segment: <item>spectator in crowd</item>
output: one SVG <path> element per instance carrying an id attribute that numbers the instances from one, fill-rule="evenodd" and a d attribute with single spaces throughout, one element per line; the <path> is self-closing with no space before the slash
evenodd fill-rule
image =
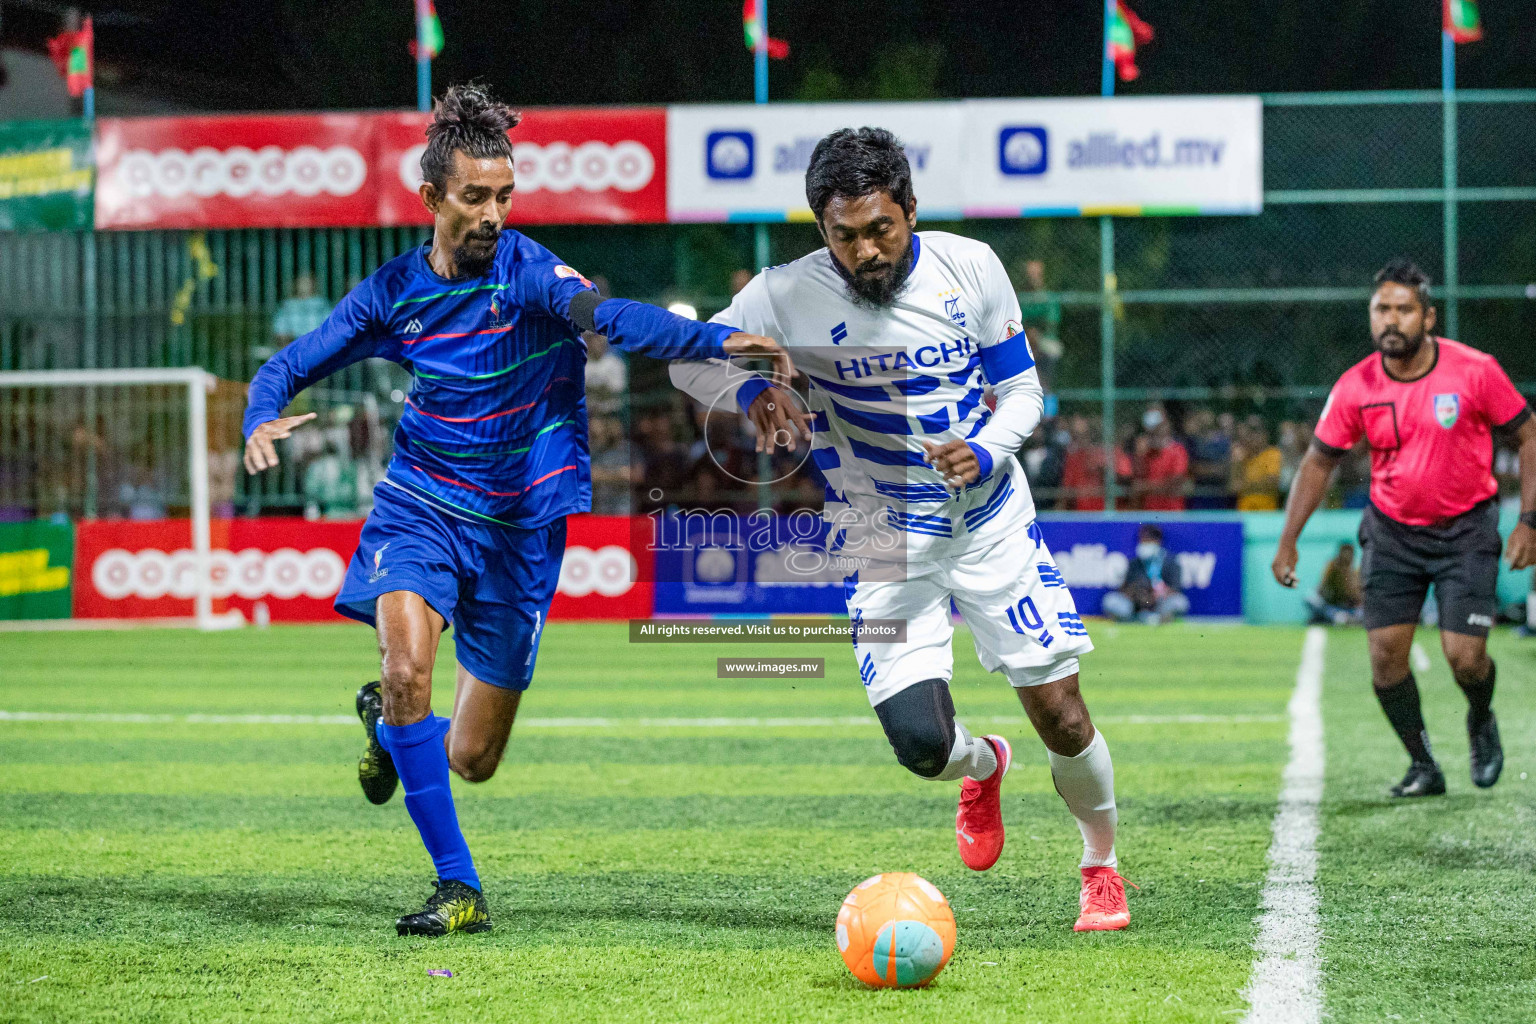
<path id="1" fill-rule="evenodd" d="M 1124 583 L 1119 590 L 1105 594 L 1102 607 L 1105 614 L 1124 623 L 1138 618 L 1151 626 L 1167 622 L 1188 613 L 1189 601 L 1183 592 L 1180 568 L 1177 559 L 1164 550 L 1162 529 L 1154 524 L 1145 524 L 1139 528 L 1135 557 L 1128 565 Z"/>
<path id="2" fill-rule="evenodd" d="M 327 437 L 320 455 L 309 460 L 303 471 L 302 486 L 305 499 L 305 517 L 309 519 L 328 518 L 357 518 L 359 504 L 357 463 L 345 453 L 334 437 Z"/>
<path id="3" fill-rule="evenodd" d="M 1023 284 L 1020 296 L 1021 324 L 1034 351 L 1042 383 L 1049 388 L 1055 366 L 1064 354 L 1064 346 L 1060 338 L 1062 311 L 1061 303 L 1050 296 L 1046 286 L 1046 270 L 1044 262 L 1038 259 L 1028 259 L 1021 264 Z"/>
<path id="4" fill-rule="evenodd" d="M 1072 442 L 1072 438 L 1067 426 L 1060 417 L 1044 420 L 1027 441 L 1019 455 L 1033 494 L 1043 499 L 1061 486 L 1066 454 Z"/>
<path id="5" fill-rule="evenodd" d="M 689 483 L 690 462 L 688 448 L 678 440 L 678 422 L 673 408 L 667 407 L 645 411 L 639 418 L 633 463 L 638 468 L 636 509 L 642 514 L 664 507 L 677 501 L 681 492 Z"/>
<path id="6" fill-rule="evenodd" d="M 1236 496 L 1236 508 L 1240 511 L 1274 511 L 1280 508 L 1280 483 L 1283 459 L 1280 449 L 1270 443 L 1268 429 L 1259 416 L 1250 416 L 1239 429 L 1238 442 L 1232 449 L 1231 471 L 1232 489 Z"/>
<path id="7" fill-rule="evenodd" d="M 756 275 L 752 270 L 745 268 L 738 268 L 731 273 L 729 280 L 730 295 L 733 297 L 746 287 Z"/>
<path id="8" fill-rule="evenodd" d="M 628 368 L 625 360 L 611 349 L 605 336 L 594 332 L 586 332 L 582 335 L 586 343 L 587 359 L 585 370 L 585 384 L 589 409 L 598 414 L 611 414 L 620 410 L 628 383 Z"/>
<path id="9" fill-rule="evenodd" d="M 1355 548 L 1348 542 L 1340 544 L 1336 555 L 1326 566 L 1317 589 L 1305 598 L 1311 613 L 1311 624 L 1330 623 L 1340 626 L 1360 623 L 1362 619 L 1363 597 L 1360 575 L 1354 564 Z"/>
<path id="10" fill-rule="evenodd" d="M 1310 428 L 1306 424 L 1288 420 L 1281 422 L 1279 430 L 1279 444 L 1282 460 L 1280 487 L 1282 495 L 1288 494 L 1302 459 L 1312 440 Z"/>
<path id="11" fill-rule="evenodd" d="M 1083 511 L 1101 511 L 1105 509 L 1104 476 L 1106 450 L 1100 439 L 1101 429 L 1096 422 L 1078 414 L 1072 417 L 1069 428 L 1071 440 L 1064 455 L 1059 497 L 1056 506 L 1058 510 Z M 1115 447 L 1115 474 L 1122 484 L 1132 476 L 1132 462 L 1123 450 Z"/>
<path id="12" fill-rule="evenodd" d="M 332 304 L 323 296 L 318 294 L 314 277 L 307 273 L 301 273 L 294 278 L 291 296 L 282 301 L 273 320 L 272 331 L 274 345 L 270 352 L 258 353 L 267 359 L 279 349 L 301 336 L 319 327 L 332 310 Z"/>
<path id="13" fill-rule="evenodd" d="M 1189 460 L 1187 451 L 1173 436 L 1166 409 L 1158 402 L 1147 408 L 1142 418 L 1143 432 L 1136 436 L 1134 443 L 1134 471 L 1131 493 L 1134 508 L 1157 511 L 1183 511 L 1189 482 Z"/>
<path id="14" fill-rule="evenodd" d="M 1232 501 L 1228 493 L 1232 438 L 1220 429 L 1215 415 L 1210 409 L 1193 410 L 1185 420 L 1193 490 L 1188 500 L 1188 507 L 1192 509 L 1223 509 L 1232 507 Z"/>
<path id="15" fill-rule="evenodd" d="M 631 488 L 637 480 L 631 460 L 621 421 L 613 415 L 594 415 L 589 422 L 590 461 L 593 487 L 592 510 L 595 515 L 629 516 L 631 504 Z"/>

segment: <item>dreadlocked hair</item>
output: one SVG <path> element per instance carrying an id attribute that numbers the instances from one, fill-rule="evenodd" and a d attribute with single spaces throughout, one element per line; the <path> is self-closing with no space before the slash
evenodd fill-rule
<path id="1" fill-rule="evenodd" d="M 506 133 L 521 122 L 521 114 L 494 99 L 486 85 L 474 82 L 450 86 L 434 106 L 433 119 L 426 129 L 427 145 L 420 160 L 423 179 L 442 190 L 452 166 L 454 152 L 461 151 L 474 158 L 512 157 L 512 147 Z"/>

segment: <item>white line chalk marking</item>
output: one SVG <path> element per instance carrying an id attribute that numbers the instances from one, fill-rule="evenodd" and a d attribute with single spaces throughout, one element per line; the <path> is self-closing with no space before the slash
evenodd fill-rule
<path id="1" fill-rule="evenodd" d="M 875 716 L 842 716 L 838 717 L 724 717 L 690 718 L 531 717 L 517 720 L 517 727 L 526 729 L 721 728 L 829 728 L 879 725 Z M 0 710 L 0 722 L 33 722 L 145 724 L 322 725 L 357 726 L 356 715 L 158 713 L 10 711 Z M 1179 724 L 1221 725 L 1283 722 L 1283 715 L 1226 715 L 1184 714 L 1180 715 L 1145 715 L 1097 716 L 1094 721 L 1122 725 L 1156 725 Z M 1026 725 L 1025 716 L 967 716 L 968 720 L 999 725 Z"/>
<path id="2" fill-rule="evenodd" d="M 1294 692 L 1288 706 L 1290 757 L 1284 773 L 1268 857 L 1270 866 L 1261 899 L 1262 907 L 1254 948 L 1259 953 L 1245 996 L 1250 1004 L 1244 1024 L 1320 1024 L 1322 1005 L 1319 899 L 1315 881 L 1318 864 L 1319 808 L 1324 786 L 1324 752 L 1321 696 L 1326 632 L 1318 626 L 1307 630 Z"/>

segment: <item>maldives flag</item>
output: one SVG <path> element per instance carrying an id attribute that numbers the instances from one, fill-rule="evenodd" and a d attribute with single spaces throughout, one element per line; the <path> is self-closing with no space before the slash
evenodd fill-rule
<path id="1" fill-rule="evenodd" d="M 417 10 L 419 23 L 424 23 L 425 31 L 425 41 L 428 59 L 435 59 L 443 50 L 445 43 L 442 27 L 433 0 L 428 0 L 424 5 L 418 1 Z M 419 58 L 417 39 L 413 39 L 408 46 L 413 58 Z M 418 28 L 418 34 L 422 29 Z"/>
<path id="2" fill-rule="evenodd" d="M 1140 73 L 1135 63 L 1136 49 L 1150 42 L 1155 36 L 1151 26 L 1140 18 L 1121 0 L 1117 0 L 1115 13 L 1109 28 L 1110 59 L 1115 63 L 1119 79 L 1126 82 L 1136 80 Z"/>
<path id="3" fill-rule="evenodd" d="M 86 15 L 80 30 L 73 32 L 65 32 L 48 40 L 49 53 L 59 72 L 66 79 L 69 95 L 79 97 L 92 86 L 93 72 L 93 36 L 92 19 Z"/>
<path id="4" fill-rule="evenodd" d="M 745 45 L 749 51 L 755 53 L 758 46 L 758 29 L 756 0 L 744 0 L 742 12 Z M 786 59 L 789 55 L 789 45 L 786 41 L 770 37 L 767 41 L 767 54 L 772 59 Z"/>
<path id="5" fill-rule="evenodd" d="M 1479 12 L 1475 0 L 1443 0 L 1443 30 L 1451 35 L 1452 41 L 1458 44 L 1479 41 L 1483 36 Z"/>

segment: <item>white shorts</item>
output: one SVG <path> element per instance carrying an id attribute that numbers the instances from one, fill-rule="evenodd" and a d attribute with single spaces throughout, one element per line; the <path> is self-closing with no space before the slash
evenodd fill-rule
<path id="1" fill-rule="evenodd" d="M 851 576 L 848 609 L 853 620 L 901 620 L 907 624 L 904 643 L 855 643 L 855 658 L 871 704 L 876 705 L 909 686 L 928 679 L 950 680 L 953 671 L 951 597 L 972 633 L 979 662 L 989 672 L 1001 671 L 1016 688 L 1054 682 L 1078 672 L 1078 657 L 1094 649 L 1072 597 L 1037 527 L 1034 522 L 987 547 L 937 561 L 910 564 L 901 581 L 863 581 Z"/>

